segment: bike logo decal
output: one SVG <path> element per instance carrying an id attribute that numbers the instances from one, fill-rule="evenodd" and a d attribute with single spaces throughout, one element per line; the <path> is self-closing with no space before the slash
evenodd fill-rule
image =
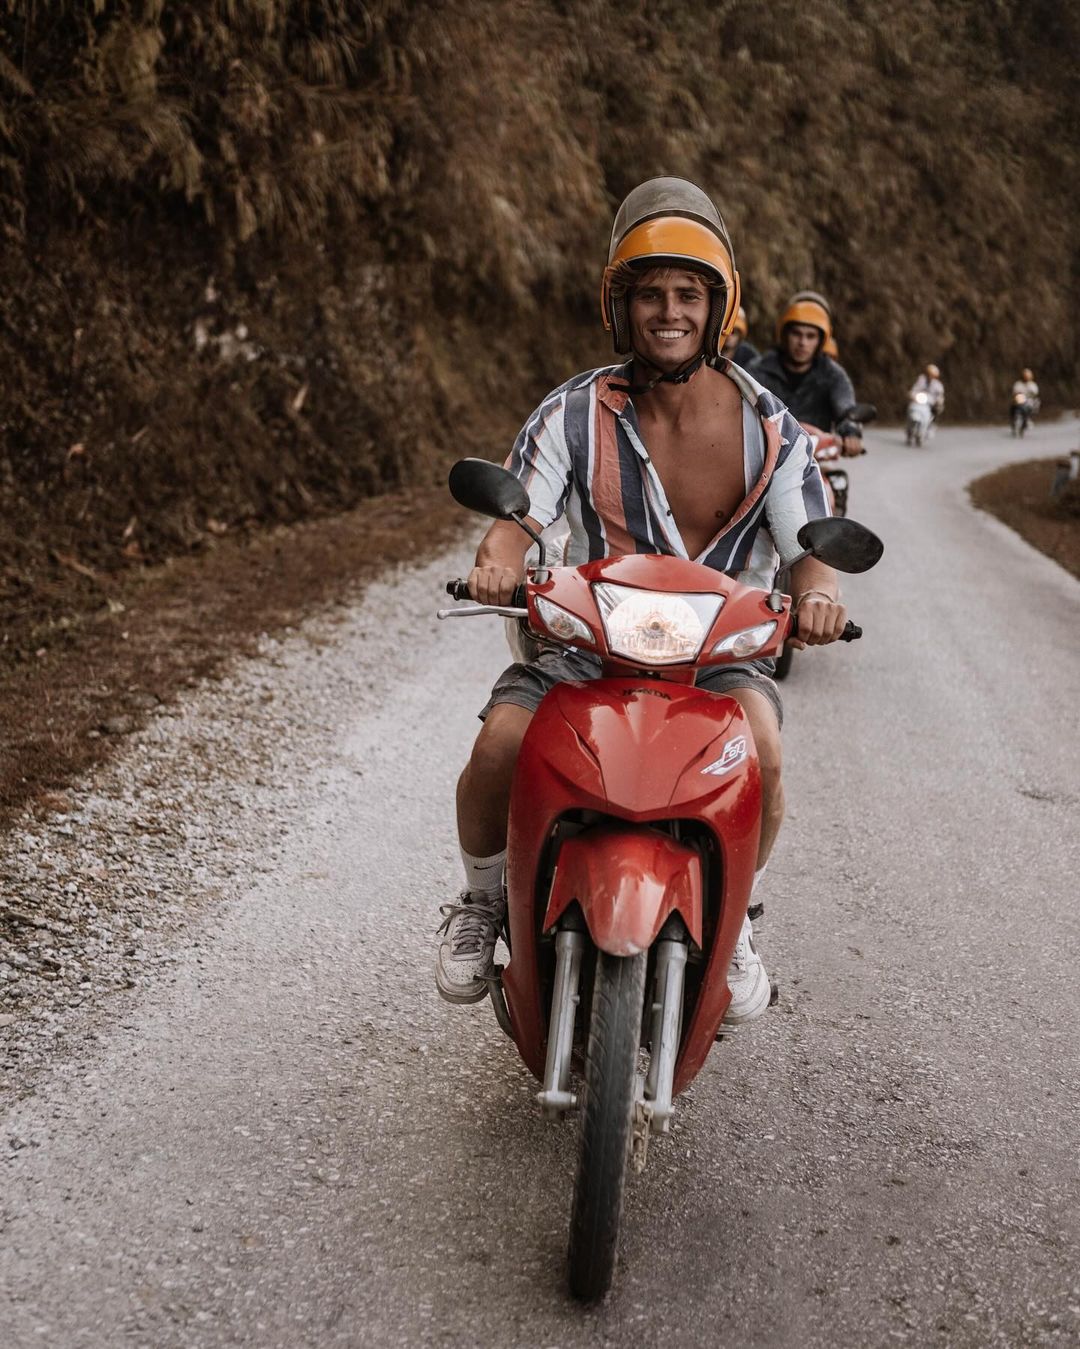
<path id="1" fill-rule="evenodd" d="M 718 776 L 722 775 L 746 759 L 748 752 L 746 737 L 741 735 L 728 741 L 724 746 L 721 756 L 702 769 L 702 773 Z"/>

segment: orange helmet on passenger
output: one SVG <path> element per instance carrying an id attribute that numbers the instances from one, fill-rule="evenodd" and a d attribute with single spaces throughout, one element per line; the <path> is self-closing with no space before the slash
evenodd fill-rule
<path id="1" fill-rule="evenodd" d="M 801 291 L 792 296 L 777 322 L 775 334 L 777 345 L 781 343 L 784 329 L 787 325 L 797 323 L 816 327 L 820 331 L 823 345 L 832 337 L 832 319 L 830 307 L 823 296 L 814 291 Z"/>
<path id="2" fill-rule="evenodd" d="M 648 180 L 631 191 L 618 209 L 613 226 L 601 294 L 601 305 L 604 325 L 612 334 L 615 351 L 621 355 L 631 352 L 628 294 L 618 282 L 628 266 L 636 271 L 665 267 L 702 273 L 710 282 L 710 308 L 704 336 L 703 351 L 706 358 L 714 357 L 738 318 L 740 286 L 731 243 L 721 216 L 705 192 L 685 179 L 665 177 Z"/>

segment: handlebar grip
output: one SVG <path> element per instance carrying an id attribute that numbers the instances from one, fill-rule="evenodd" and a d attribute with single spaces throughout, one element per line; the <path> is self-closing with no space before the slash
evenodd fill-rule
<path id="1" fill-rule="evenodd" d="M 446 583 L 446 593 L 456 600 L 470 600 L 470 595 L 467 581 L 457 578 Z M 524 583 L 517 585 L 509 606 L 524 608 L 527 603 L 527 594 L 526 587 Z"/>
<path id="2" fill-rule="evenodd" d="M 862 628 L 849 619 L 840 635 L 839 640 L 848 642 L 860 639 L 863 634 Z M 793 613 L 790 631 L 790 635 L 797 638 L 799 634 L 798 629 L 798 615 Z"/>

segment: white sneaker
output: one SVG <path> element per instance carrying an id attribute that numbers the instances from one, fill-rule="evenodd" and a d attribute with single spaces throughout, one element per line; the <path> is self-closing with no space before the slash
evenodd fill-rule
<path id="1" fill-rule="evenodd" d="M 753 945 L 751 920 L 748 916 L 744 919 L 739 939 L 735 947 L 728 973 L 728 984 L 732 997 L 722 1022 L 726 1026 L 739 1026 L 757 1018 L 767 1010 L 772 996 L 771 985 L 763 964 Z"/>
<path id="2" fill-rule="evenodd" d="M 505 897 L 463 893 L 456 903 L 443 905 L 440 909 L 444 919 L 438 930 L 443 936 L 437 955 L 435 978 L 438 991 L 445 1000 L 457 1004 L 466 1004 L 480 1001 L 488 992 L 488 981 L 494 972 L 494 948 L 505 913 L 506 906 Z"/>

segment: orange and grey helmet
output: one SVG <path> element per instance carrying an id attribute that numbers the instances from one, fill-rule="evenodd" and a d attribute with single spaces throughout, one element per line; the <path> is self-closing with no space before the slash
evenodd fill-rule
<path id="1" fill-rule="evenodd" d="M 929 363 L 926 368 L 925 373 L 928 379 L 940 379 L 940 371 L 937 365 L 933 363 Z"/>
<path id="2" fill-rule="evenodd" d="M 822 346 L 822 353 L 835 361 L 839 361 L 839 350 L 834 336 L 830 333 L 826 338 Z"/>
<path id="3" fill-rule="evenodd" d="M 796 323 L 817 327 L 821 333 L 823 344 L 832 336 L 832 318 L 830 306 L 827 301 L 820 293 L 812 291 L 801 291 L 793 295 L 778 320 L 776 327 L 776 341 L 778 345 L 781 341 L 784 328 L 789 324 Z"/>
<path id="4" fill-rule="evenodd" d="M 738 308 L 737 314 L 732 324 L 731 332 L 744 340 L 748 337 L 749 328 L 746 312 L 741 304 Z"/>
<path id="5" fill-rule="evenodd" d="M 739 279 L 728 233 L 719 212 L 704 191 L 682 178 L 664 177 L 645 181 L 629 193 L 616 213 L 602 286 L 601 303 L 604 325 L 612 334 L 615 351 L 621 355 L 631 352 L 628 296 L 610 283 L 622 263 L 639 270 L 656 267 L 669 267 L 702 273 L 714 284 L 702 351 L 707 358 L 714 357 L 735 323 L 739 307 Z"/>

